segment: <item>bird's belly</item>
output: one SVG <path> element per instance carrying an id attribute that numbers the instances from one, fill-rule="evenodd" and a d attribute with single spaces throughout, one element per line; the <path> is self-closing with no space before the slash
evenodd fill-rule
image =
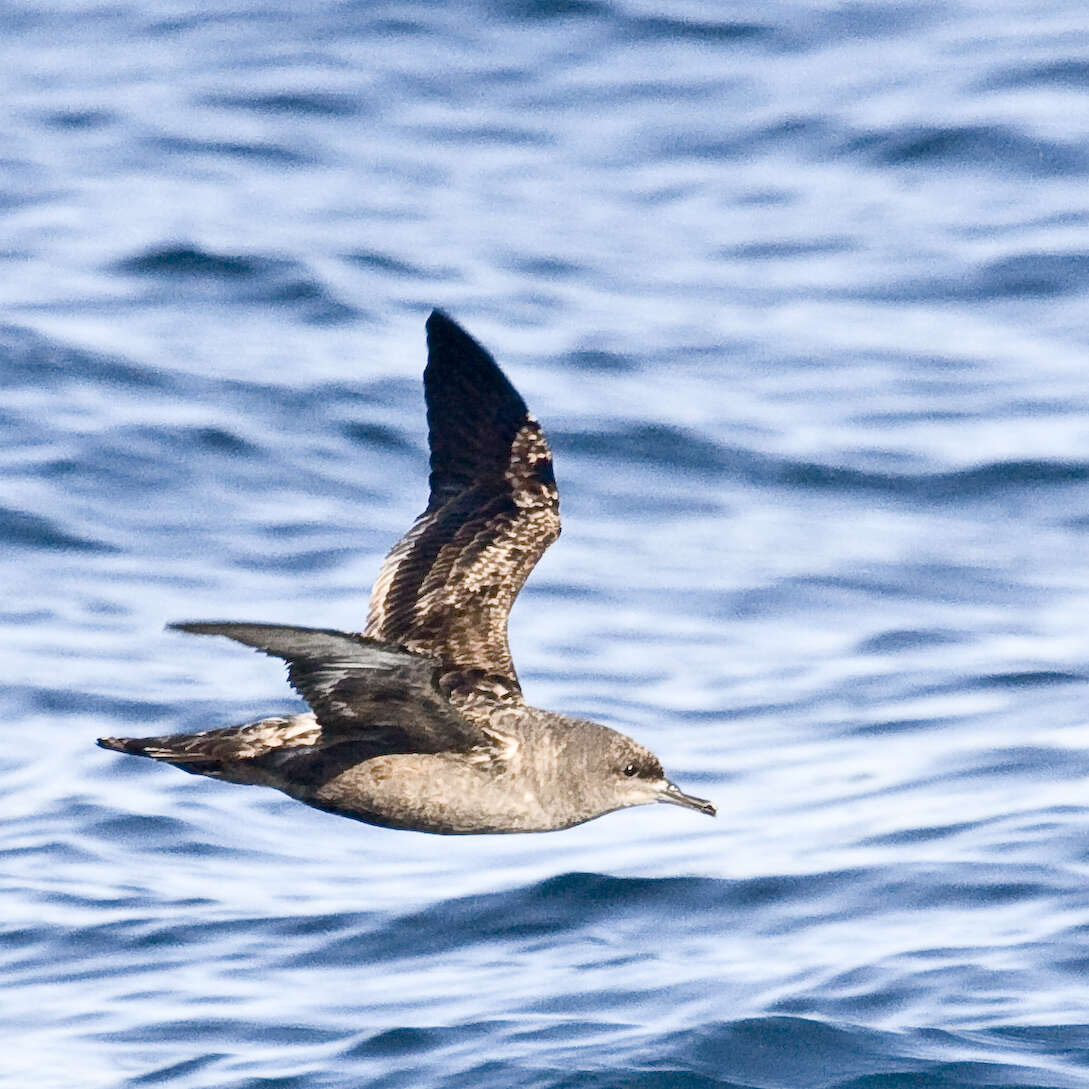
<path id="1" fill-rule="evenodd" d="M 509 771 L 494 771 L 495 765 L 452 754 L 396 754 L 373 758 L 346 770 L 318 786 L 301 791 L 288 790 L 307 804 L 376 825 L 441 834 L 473 834 L 548 831 L 560 826 L 544 808 L 530 782 Z"/>

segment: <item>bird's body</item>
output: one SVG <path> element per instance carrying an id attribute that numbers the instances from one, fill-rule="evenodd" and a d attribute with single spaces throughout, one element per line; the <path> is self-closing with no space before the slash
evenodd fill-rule
<path id="1" fill-rule="evenodd" d="M 581 823 L 611 809 L 609 793 L 596 788 L 610 782 L 609 767 L 599 769 L 600 754 L 646 758 L 650 754 L 617 732 L 595 723 L 523 706 L 519 712 L 497 715 L 499 743 L 459 752 L 366 754 L 366 746 L 353 742 L 329 744 L 313 713 L 264 719 L 254 723 L 196 734 L 137 739 L 107 739 L 111 748 L 170 762 L 183 770 L 234 783 L 272 787 L 318 809 L 381 826 L 453 834 L 551 831 Z"/>
<path id="2" fill-rule="evenodd" d="M 599 724 L 526 706 L 507 645 L 507 616 L 516 595 L 541 554 L 559 534 L 558 502 L 550 450 L 537 422 L 492 358 L 450 319 L 436 311 L 428 321 L 429 362 L 425 375 L 432 471 L 429 506 L 389 554 L 375 583 L 365 633 L 232 622 L 190 622 L 171 626 L 191 633 L 224 635 L 288 662 L 290 680 L 312 711 L 189 735 L 99 739 L 103 747 L 168 762 L 188 772 L 236 783 L 275 787 L 310 806 L 375 825 L 445 834 L 525 832 L 563 829 L 623 807 L 664 800 L 714 814 L 712 804 L 686 795 L 666 779 L 657 757 L 632 739 Z"/>

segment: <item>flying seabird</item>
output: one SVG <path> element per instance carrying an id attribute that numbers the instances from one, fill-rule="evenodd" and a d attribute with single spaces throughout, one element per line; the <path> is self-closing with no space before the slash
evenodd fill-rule
<path id="1" fill-rule="evenodd" d="M 363 633 L 228 621 L 179 622 L 168 627 L 193 634 L 222 635 L 287 662 L 290 683 L 311 711 L 191 734 L 98 740 L 103 748 L 164 761 L 185 771 L 235 783 L 272 786 L 315 808 L 379 826 L 444 834 L 540 832 L 567 828 L 625 807 L 663 801 L 715 815 L 713 804 L 685 793 L 667 778 L 657 757 L 636 741 L 603 725 L 530 707 L 524 701 L 507 642 L 507 619 L 513 601 L 536 562 L 561 531 L 551 452 L 539 425 L 490 354 L 450 318 L 436 309 L 427 320 L 428 361 L 424 374 L 430 449 L 430 496 L 426 509 L 388 554 L 373 589 Z"/>

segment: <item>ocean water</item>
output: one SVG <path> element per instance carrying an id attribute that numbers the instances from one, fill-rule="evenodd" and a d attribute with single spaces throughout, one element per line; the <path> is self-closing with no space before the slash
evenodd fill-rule
<path id="1" fill-rule="evenodd" d="M 0 1081 L 18 1087 L 237 1089 L 453 1086 L 468 1089 L 873 1089 L 1086 1086 L 1089 1071 L 1089 17 L 1078 1 L 738 3 L 613 0 L 212 4 L 49 0 L 0 6 L 0 596 L 4 738 L 0 754 Z M 447 309 L 494 351 L 545 426 L 555 452 L 565 528 L 514 608 L 511 642 L 530 701 L 619 726 L 654 748 L 681 785 L 718 803 L 719 819 L 658 805 L 544 836 L 449 839 L 378 830 L 311 811 L 275 793 L 221 784 L 95 749 L 96 736 L 206 729 L 297 705 L 277 663 L 226 644 L 163 632 L 171 619 L 234 618 L 359 629 L 380 559 L 424 503 L 423 321 L 432 305 Z"/>

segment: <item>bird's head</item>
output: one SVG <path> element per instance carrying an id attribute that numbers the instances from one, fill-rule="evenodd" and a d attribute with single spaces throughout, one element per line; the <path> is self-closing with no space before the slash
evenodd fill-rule
<path id="1" fill-rule="evenodd" d="M 666 777 L 660 761 L 651 751 L 625 735 L 595 724 L 596 729 L 587 732 L 579 739 L 583 766 L 587 773 L 582 779 L 584 800 L 599 811 L 594 815 L 628 807 L 660 802 L 686 807 L 713 816 L 717 813 L 712 802 L 685 793 Z"/>

